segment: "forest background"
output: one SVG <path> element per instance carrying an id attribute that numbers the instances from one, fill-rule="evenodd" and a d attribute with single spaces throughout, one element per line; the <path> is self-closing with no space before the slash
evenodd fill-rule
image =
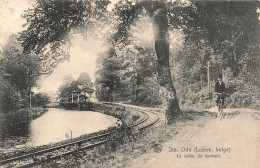
<path id="1" fill-rule="evenodd" d="M 119 1 L 111 12 L 106 9 L 110 1 L 97 1 L 86 5 L 84 1 L 49 1 L 48 3 L 38 0 L 38 5 L 33 9 L 26 11 L 24 16 L 27 20 L 28 29 L 17 35 L 13 35 L 0 54 L 1 64 L 1 85 L 0 89 L 1 105 L 1 112 L 8 114 L 18 113 L 33 106 L 44 106 L 50 100 L 44 95 L 38 95 L 32 92 L 32 88 L 37 86 L 37 81 L 40 76 L 50 74 L 57 64 L 69 58 L 68 48 L 70 43 L 71 34 L 81 34 L 103 39 L 108 51 L 99 54 L 97 62 L 98 70 L 96 74 L 95 89 L 96 98 L 101 101 L 121 101 L 143 106 L 153 107 L 158 106 L 165 107 L 170 96 L 158 80 L 158 61 L 158 54 L 155 48 L 156 38 L 145 39 L 141 34 L 151 29 L 152 36 L 156 36 L 154 25 L 154 17 L 156 13 L 155 7 L 162 11 L 166 11 L 167 25 L 166 24 L 169 46 L 169 64 L 173 86 L 177 93 L 178 102 L 181 109 L 203 109 L 215 106 L 214 85 L 219 74 L 223 74 L 223 80 L 226 84 L 226 107 L 234 108 L 239 107 L 247 107 L 259 109 L 259 74 L 260 70 L 259 63 L 259 1 L 243 1 L 239 2 L 233 1 L 228 2 L 190 1 L 183 2 L 177 1 L 163 2 L 149 1 Z M 103 23 L 110 26 L 107 32 L 99 33 Z M 33 100 L 42 100 L 43 104 Z M 162 6 L 167 8 L 161 10 Z"/>

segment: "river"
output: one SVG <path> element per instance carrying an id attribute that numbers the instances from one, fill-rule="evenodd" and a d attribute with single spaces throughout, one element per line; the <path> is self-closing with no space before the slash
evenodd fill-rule
<path id="1" fill-rule="evenodd" d="M 28 126 L 21 129 L 29 129 L 27 130 L 23 130 L 23 137 L 26 137 L 27 141 L 26 145 L 31 146 L 36 146 L 48 144 L 57 142 L 71 138 L 75 138 L 81 135 L 88 134 L 109 128 L 109 127 L 116 126 L 117 119 L 111 116 L 106 115 L 101 113 L 90 111 L 81 111 L 67 110 L 56 108 L 49 108 L 47 112 L 40 117 L 30 122 Z"/>

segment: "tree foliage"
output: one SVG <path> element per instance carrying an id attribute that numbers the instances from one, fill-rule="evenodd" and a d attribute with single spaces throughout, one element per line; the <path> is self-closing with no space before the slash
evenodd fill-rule
<path id="1" fill-rule="evenodd" d="M 210 74 L 211 94 L 213 91 L 214 82 L 217 78 L 218 74 L 222 74 L 227 85 L 226 91 L 228 95 L 227 102 L 228 106 L 235 107 L 248 106 L 248 104 L 257 104 L 256 98 L 259 93 L 259 67 L 259 22 L 257 10 L 259 7 L 259 2 L 255 1 L 239 2 L 232 1 L 228 2 L 213 1 L 215 2 L 203 1 L 194 1 L 192 4 L 183 8 L 182 12 L 178 12 L 182 26 L 183 31 L 186 39 L 183 50 L 173 58 L 181 68 L 174 68 L 175 85 L 177 86 L 181 101 L 182 106 L 195 106 L 199 104 L 203 107 L 203 103 L 206 103 L 203 108 L 215 105 L 214 98 L 209 100 L 207 89 L 207 63 L 209 60 L 210 66 Z M 245 94 L 249 97 L 254 97 L 254 100 L 250 99 L 249 103 L 241 103 L 245 98 Z"/>
<path id="2" fill-rule="evenodd" d="M 38 94 L 34 94 L 32 97 L 32 106 L 35 107 L 45 107 L 43 108 L 47 107 L 47 104 L 50 103 L 50 99 L 48 95 L 41 93 L 36 93 Z"/>
<path id="3" fill-rule="evenodd" d="M 214 55 L 216 60 L 218 56 L 221 56 L 222 64 L 220 65 L 220 69 L 231 68 L 233 76 L 236 77 L 242 68 L 241 61 L 246 55 L 250 55 L 254 61 L 253 65 L 257 70 L 259 59 L 259 38 L 259 20 L 257 11 L 260 5 L 258 1 L 242 1 L 238 2 L 234 1 L 225 2 L 219 1 L 194 1 L 191 6 L 185 7 L 185 12 L 179 13 L 183 21 L 182 28 L 186 36 L 187 41 L 193 42 L 197 47 L 199 51 L 204 46 L 212 47 L 212 51 L 207 54 L 209 55 Z"/>
<path id="4" fill-rule="evenodd" d="M 99 23 L 107 17 L 103 17 L 106 13 L 106 8 L 110 1 L 90 1 L 58 0 L 37 0 L 37 1 L 33 9 L 28 9 L 23 16 L 27 21 L 26 25 L 27 29 L 22 32 L 19 38 L 24 48 L 24 52 L 29 52 L 34 51 L 37 53 L 41 53 L 42 60 L 45 64 L 46 73 L 51 73 L 58 63 L 68 59 L 69 53 L 69 49 L 71 45 L 71 39 L 73 33 L 80 33 L 85 34 L 86 30 L 90 31 L 96 28 L 96 25 L 101 25 Z"/>
<path id="5" fill-rule="evenodd" d="M 96 79 L 96 83 L 101 85 L 101 87 L 106 88 L 108 88 L 109 97 L 110 99 L 108 100 L 113 101 L 114 99 L 114 94 L 115 90 L 120 88 L 121 86 L 121 80 L 119 75 L 119 71 L 121 68 L 121 61 L 117 59 L 114 57 L 107 57 L 106 59 L 105 57 L 102 63 L 101 68 L 98 73 L 99 77 Z"/>
<path id="6" fill-rule="evenodd" d="M 7 45 L 4 47 L 3 52 L 3 57 L 2 61 L 3 65 L 2 67 L 4 72 L 3 76 L 5 80 L 9 81 L 17 87 L 17 90 L 22 90 L 27 89 L 36 85 L 37 84 L 37 80 L 41 74 L 41 62 L 39 61 L 39 57 L 35 54 L 24 54 L 22 50 L 22 48 L 18 42 L 15 36 L 11 36 L 9 40 Z"/>
<path id="7" fill-rule="evenodd" d="M 89 76 L 85 73 L 81 73 L 78 79 L 76 80 L 73 79 L 72 75 L 65 76 L 63 81 L 65 82 L 59 87 L 59 94 L 60 102 L 72 102 L 73 99 L 73 102 L 77 100 L 78 101 L 85 101 L 89 98 L 90 98 L 92 94 L 94 91 L 93 86 L 94 86 Z M 80 100 L 78 99 L 79 97 L 80 99 Z"/>
<path id="8" fill-rule="evenodd" d="M 30 102 L 30 94 L 32 87 L 37 86 L 37 81 L 41 74 L 41 63 L 38 56 L 34 53 L 28 54 L 23 53 L 23 50 L 20 44 L 16 39 L 15 35 L 10 37 L 8 42 L 6 46 L 4 46 L 1 61 L 1 80 L 4 82 L 1 82 L 1 94 L 0 96 L 2 101 L 1 104 L 4 111 L 9 111 L 13 109 L 16 110 L 20 108 L 24 108 L 29 106 Z"/>
<path id="9" fill-rule="evenodd" d="M 259 73 L 259 22 L 257 10 L 259 6 L 259 1 L 238 2 L 234 1 L 225 2 L 219 1 L 192 1 L 188 2 L 172 1 L 134 1 L 136 2 L 122 0 L 116 3 L 114 10 L 111 12 L 106 11 L 109 1 L 67 1 L 63 0 L 59 1 L 51 0 L 46 1 L 38 0 L 34 8 L 29 10 L 25 14 L 28 28 L 22 33 L 20 37 L 25 51 L 35 51 L 42 54 L 42 60 L 46 62 L 46 67 L 55 67 L 56 63 L 64 59 L 69 54 L 63 51 L 70 45 L 71 33 L 89 32 L 102 24 L 114 23 L 113 29 L 105 40 L 109 45 L 108 57 L 101 59 L 98 83 L 102 85 L 103 91 L 107 86 L 110 96 L 117 89 L 129 86 L 131 82 L 123 79 L 124 73 L 127 80 L 127 75 L 133 79 L 133 81 L 137 80 L 136 84 L 145 85 L 144 78 L 154 78 L 153 72 L 156 71 L 157 80 L 163 89 L 167 98 L 167 116 L 172 119 L 179 113 L 179 108 L 176 90 L 173 84 L 179 89 L 177 91 L 179 95 L 183 89 L 185 94 L 190 92 L 195 93 L 202 91 L 205 86 L 206 78 L 206 71 L 205 67 L 208 61 L 211 65 L 211 79 L 215 77 L 218 73 L 224 73 L 226 78 L 234 80 L 228 85 L 236 85 L 236 81 L 243 80 L 239 83 L 247 82 L 251 85 L 258 85 Z M 135 24 L 138 19 L 143 18 L 148 16 L 152 20 L 154 40 L 153 43 L 156 59 L 149 57 L 150 49 L 131 42 L 131 26 Z M 182 47 L 184 49 L 178 53 L 170 51 L 170 32 L 176 29 L 180 30 L 185 38 L 185 42 Z M 125 52 L 129 46 L 133 46 L 133 52 L 137 53 L 129 63 L 124 64 L 130 55 Z M 135 67 L 130 71 L 125 73 L 124 68 Z M 153 64 L 151 69 L 147 67 L 151 61 Z M 143 57 L 138 58 L 138 54 L 143 55 Z M 121 68 L 120 61 L 125 66 Z M 122 55 L 126 58 L 118 59 Z M 184 94 L 179 96 L 182 98 Z"/>

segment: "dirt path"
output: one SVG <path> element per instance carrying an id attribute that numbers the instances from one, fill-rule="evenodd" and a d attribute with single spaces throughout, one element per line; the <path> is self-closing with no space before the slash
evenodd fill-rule
<path id="1" fill-rule="evenodd" d="M 260 167 L 260 116 L 258 112 L 242 109 L 238 109 L 234 110 L 227 110 L 228 114 L 222 120 L 218 119 L 211 119 L 210 121 L 206 122 L 201 121 L 192 127 L 178 134 L 170 141 L 162 145 L 162 151 L 159 153 L 147 153 L 138 158 L 133 160 L 130 167 L 165 168 L 206 168 L 210 167 L 217 168 L 256 168 Z"/>

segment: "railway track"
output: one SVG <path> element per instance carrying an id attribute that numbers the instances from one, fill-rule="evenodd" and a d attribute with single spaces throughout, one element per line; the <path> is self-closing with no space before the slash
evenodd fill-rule
<path id="1" fill-rule="evenodd" d="M 0 161 L 0 167 L 32 167 L 48 161 L 57 159 L 58 158 L 78 152 L 78 151 L 92 149 L 115 139 L 119 133 L 122 134 L 122 130 L 126 135 L 128 132 L 135 133 L 139 133 L 149 127 L 155 124 L 159 119 L 158 115 L 154 112 L 153 112 L 147 110 L 133 109 L 140 113 L 142 117 L 132 124 L 122 129 L 118 129 L 92 137 L 71 142 L 63 144 L 58 146 L 52 147 L 34 152 L 10 158 Z M 116 104 L 115 106 L 121 106 Z"/>

